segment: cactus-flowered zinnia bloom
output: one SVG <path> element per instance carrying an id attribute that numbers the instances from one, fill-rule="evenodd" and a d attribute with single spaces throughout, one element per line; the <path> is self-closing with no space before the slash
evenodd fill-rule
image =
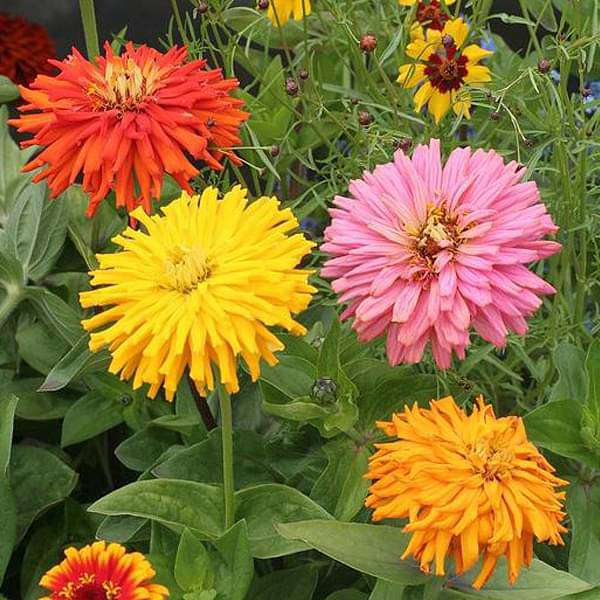
<path id="1" fill-rule="evenodd" d="M 184 195 L 161 209 L 162 215 L 148 216 L 139 208 L 131 214 L 145 226 L 146 232 L 129 228 L 112 241 L 124 249 L 116 253 L 98 255 L 99 268 L 91 273 L 93 290 L 80 293 L 82 307 L 100 306 L 106 309 L 82 322 L 86 330 L 102 329 L 91 334 L 90 349 L 94 351 L 107 346 L 113 356 L 109 371 L 132 380 L 134 389 L 149 383 L 149 397 L 155 397 L 160 388 L 164 386 L 167 399 L 171 401 L 186 367 L 199 392 L 215 388 L 211 364 L 217 365 L 221 381 L 230 393 L 238 391 L 237 356 L 243 358 L 254 381 L 259 377 L 261 358 L 273 366 L 277 361 L 274 352 L 283 349 L 283 344 L 268 328 L 276 325 L 300 336 L 307 330 L 291 316 L 306 308 L 316 290 L 306 282 L 311 271 L 296 268 L 314 244 L 299 233 L 291 233 L 300 226 L 290 209 L 281 209 L 277 198 L 262 197 L 248 204 L 245 190 L 236 185 L 220 200 L 216 188 L 206 188 L 201 197 Z"/>
<path id="2" fill-rule="evenodd" d="M 420 564 L 422 570 L 429 573 L 433 561 L 435 575 L 445 575 L 447 555 L 453 559 L 455 572 L 460 575 L 474 567 L 481 556 L 481 568 L 472 585 L 479 590 L 492 574 L 499 557 L 505 556 L 508 563 L 508 577 L 511 584 L 515 582 L 523 565 L 530 566 L 533 552 L 533 538 L 553 545 L 564 544 L 561 536 L 566 530 L 562 524 L 564 492 L 557 489 L 569 483 L 555 476 L 553 468 L 527 438 L 522 418 L 512 416 L 498 418 L 481 397 L 469 416 L 448 397 L 430 403 L 430 409 L 405 406 L 404 411 L 393 415 L 392 421 L 376 423 L 393 441 L 376 445 L 377 451 L 371 458 L 367 478 L 373 480 L 366 505 L 374 509 L 373 520 L 392 518 L 408 518 L 404 531 L 413 534 L 402 558 L 413 556 Z"/>
<path id="3" fill-rule="evenodd" d="M 406 49 L 407 56 L 416 61 L 402 65 L 399 72 L 398 82 L 405 88 L 419 86 L 414 95 L 415 110 L 419 113 L 426 104 L 437 124 L 448 112 L 452 108 L 456 114 L 470 118 L 471 97 L 464 85 L 478 86 L 492 80 L 489 68 L 479 64 L 481 60 L 493 53 L 475 44 L 464 46 L 469 30 L 468 26 L 461 18 L 447 21 L 441 31 L 430 27 L 426 29 L 418 27 L 411 32 L 414 38 Z"/>
<path id="4" fill-rule="evenodd" d="M 106 544 L 103 540 L 79 549 L 72 547 L 65 550 L 65 559 L 58 565 L 50 569 L 41 579 L 40 585 L 50 592 L 40 600 L 138 600 L 143 598 L 147 600 L 162 600 L 170 595 L 167 588 L 152 581 L 156 574 L 148 560 L 139 552 L 128 553 L 124 547 L 116 543 Z"/>
<path id="5" fill-rule="evenodd" d="M 291 17 L 298 22 L 311 13 L 311 0 L 269 0 L 268 16 L 274 25 L 284 25 Z"/>
<path id="6" fill-rule="evenodd" d="M 527 268 L 527 264 L 550 256 L 560 250 L 560 244 L 542 238 L 558 230 L 542 203 L 535 182 L 521 182 L 525 170 L 514 162 L 506 164 L 496 152 L 458 148 L 451 153 L 445 165 L 441 162 L 439 140 L 431 140 L 430 144 L 418 146 L 410 160 L 402 151 L 397 151 L 393 162 L 378 166 L 375 171 L 350 184 L 350 197 L 336 197 L 331 224 L 325 232 L 323 250 L 331 256 L 322 271 L 323 276 L 333 279 L 332 285 L 341 303 L 349 303 L 341 318 L 354 317 L 353 327 L 362 341 L 369 341 L 383 334 L 387 335 L 387 355 L 391 364 L 419 362 L 428 343 L 439 368 L 450 368 L 453 351 L 463 360 L 471 327 L 483 338 L 498 347 L 504 347 L 509 330 L 524 335 L 528 328 L 526 320 L 541 304 L 540 295 L 554 293 L 554 288 Z"/>
<path id="7" fill-rule="evenodd" d="M 32 23 L 21 17 L 0 12 L 0 75 L 7 77 L 17 84 L 27 85 L 39 74 L 50 74 L 55 70 L 48 60 L 54 58 L 56 54 L 54 45 L 45 28 L 37 24 Z"/>
<path id="8" fill-rule="evenodd" d="M 34 137 L 23 144 L 40 146 L 42 150 L 24 168 L 29 171 L 42 168 L 33 181 L 47 180 L 53 196 L 60 194 L 82 174 L 83 189 L 91 195 L 87 215 L 91 216 L 110 190 L 115 190 L 117 207 L 125 206 L 129 212 L 141 204 L 147 212 L 151 212 L 151 201 L 159 198 L 164 174 L 169 173 L 182 188 L 190 192 L 189 180 L 200 173 L 186 154 L 216 170 L 223 169 L 222 160 L 225 156 L 237 163 L 232 147 L 240 142 L 239 126 L 249 115 L 239 109 L 243 103 L 229 94 L 238 87 L 237 79 L 224 79 L 220 69 L 206 70 L 205 60 L 186 61 L 187 48 L 172 48 L 164 54 L 146 46 L 135 47 L 130 43 L 118 57 L 106 43 L 105 54 L 90 62 L 76 50 L 63 62 L 52 61 L 61 72 L 55 77 L 40 76 L 27 88 L 21 88 L 21 94 L 27 103 L 19 108 L 26 114 L 10 122 L 22 132 L 32 133 Z"/>

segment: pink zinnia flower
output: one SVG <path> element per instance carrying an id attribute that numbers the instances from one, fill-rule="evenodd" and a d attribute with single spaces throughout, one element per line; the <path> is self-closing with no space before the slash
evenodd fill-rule
<path id="1" fill-rule="evenodd" d="M 333 287 L 341 303 L 349 303 L 341 318 L 355 317 L 353 327 L 362 341 L 369 341 L 386 332 L 388 358 L 391 364 L 420 362 L 428 341 L 438 367 L 449 368 L 453 350 L 459 358 L 464 359 L 471 326 L 483 338 L 498 347 L 504 347 L 509 330 L 522 335 L 528 330 L 526 320 L 541 304 L 540 295 L 555 293 L 554 288 L 527 268 L 527 263 L 548 257 L 559 251 L 560 243 L 541 239 L 547 234 L 556 232 L 557 228 L 541 202 L 536 183 L 521 181 L 525 170 L 514 162 L 506 164 L 496 152 L 464 148 L 454 149 L 444 167 L 441 162 L 439 140 L 431 140 L 430 144 L 417 147 L 411 160 L 401 150 L 396 153 L 393 162 L 383 165 L 350 184 L 351 198 L 336 196 L 331 225 L 326 229 L 323 250 L 331 256 L 321 273 L 333 280 Z"/>

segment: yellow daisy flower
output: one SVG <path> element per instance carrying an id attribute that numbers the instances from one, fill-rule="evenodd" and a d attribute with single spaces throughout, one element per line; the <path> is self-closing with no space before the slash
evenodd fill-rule
<path id="1" fill-rule="evenodd" d="M 278 24 L 283 25 L 291 18 L 297 21 L 303 20 L 304 16 L 308 16 L 311 12 L 311 0 L 270 0 L 268 12 L 268 16 L 274 25 Z"/>
<path id="2" fill-rule="evenodd" d="M 468 36 L 469 26 L 460 18 L 446 22 L 442 31 L 428 29 L 424 35 L 423 29 L 416 30 L 417 34 L 406 49 L 406 55 L 419 62 L 405 64 L 400 67 L 398 82 L 405 88 L 420 86 L 414 95 L 415 111 L 419 112 L 426 103 L 437 124 L 452 107 L 456 114 L 470 118 L 471 97 L 464 84 L 479 85 L 491 81 L 490 70 L 478 62 L 493 53 L 473 43 L 463 47 Z"/>
<path id="3" fill-rule="evenodd" d="M 107 308 L 81 323 L 87 331 L 102 329 L 91 334 L 90 348 L 93 352 L 107 346 L 113 356 L 109 370 L 127 380 L 132 379 L 134 389 L 149 383 L 149 397 L 155 397 L 160 388 L 164 387 L 167 399 L 172 400 L 186 366 L 199 392 L 215 388 L 211 364 L 218 366 L 221 381 L 229 392 L 238 392 L 237 357 L 243 358 L 254 381 L 259 377 L 261 359 L 272 365 L 277 362 L 274 352 L 285 347 L 267 327 L 279 326 L 297 335 L 305 334 L 305 328 L 291 317 L 306 308 L 316 290 L 306 282 L 311 271 L 295 268 L 314 245 L 299 233 L 289 235 L 299 224 L 290 209 L 282 209 L 276 197 L 263 197 L 249 204 L 246 190 L 237 185 L 219 201 L 217 188 L 209 187 L 200 196 L 183 195 L 161 210 L 162 215 L 148 216 L 140 207 L 131 214 L 144 225 L 146 232 L 129 228 L 112 240 L 124 249 L 116 253 L 98 255 L 99 269 L 91 272 L 93 290 L 80 293 L 81 306 Z"/>
<path id="4" fill-rule="evenodd" d="M 78 549 L 71 547 L 65 550 L 65 559 L 59 564 L 50 569 L 41 579 L 40 585 L 50 591 L 49 595 L 42 597 L 41 600 L 79 600 L 94 599 L 117 600 L 163 600 L 170 594 L 166 587 L 151 582 L 156 573 L 146 558 L 139 552 L 128 553 L 124 547 L 115 543 L 107 544 L 102 540 Z"/>
<path id="5" fill-rule="evenodd" d="M 555 545 L 562 544 L 565 492 L 555 489 L 569 484 L 554 475 L 554 469 L 527 438 L 522 419 L 514 416 L 496 418 L 492 408 L 480 398 L 469 416 L 456 404 L 451 396 L 430 403 L 430 409 L 405 406 L 403 413 L 394 414 L 391 422 L 376 423 L 393 441 L 376 445 L 377 451 L 370 459 L 370 469 L 366 477 L 373 480 L 366 505 L 375 509 L 373 515 L 375 521 L 388 518 L 409 519 L 403 530 L 413 535 L 401 559 L 412 555 L 420 564 L 422 571 L 429 573 L 433 561 L 436 575 L 445 575 L 447 554 L 453 558 L 456 573 L 460 575 L 474 567 L 482 555 L 480 571 L 472 583 L 474 588 L 480 589 L 492 574 L 499 557 L 505 556 L 508 563 L 508 577 L 511 584 L 515 582 L 523 565 L 529 566 L 533 553 L 533 538 Z"/>

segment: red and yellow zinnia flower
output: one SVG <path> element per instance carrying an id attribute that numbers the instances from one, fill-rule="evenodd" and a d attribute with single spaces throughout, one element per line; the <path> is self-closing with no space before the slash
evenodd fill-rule
<path id="1" fill-rule="evenodd" d="M 58 565 L 50 569 L 41 579 L 40 585 L 50 591 L 49 595 L 42 597 L 41 600 L 162 600 L 169 595 L 167 587 L 150 582 L 155 576 L 155 572 L 146 558 L 139 552 L 128 553 L 124 547 L 115 543 L 107 544 L 103 540 L 79 549 L 72 547 L 65 550 L 65 559 Z"/>
<path id="2" fill-rule="evenodd" d="M 54 58 L 56 54 L 54 45 L 45 28 L 37 24 L 30 22 L 19 16 L 15 16 L 0 12 L 0 75 L 7 77 L 17 84 L 28 85 L 39 73 L 51 74 L 54 70 L 48 59 Z"/>
<path id="3" fill-rule="evenodd" d="M 480 571 L 472 583 L 475 588 L 480 589 L 492 574 L 499 556 L 507 557 L 509 583 L 515 582 L 523 565 L 532 563 L 533 537 L 551 544 L 564 544 L 560 534 L 567 531 L 562 524 L 565 492 L 555 489 L 569 483 L 556 477 L 553 468 L 527 438 L 522 419 L 514 416 L 496 418 L 491 407 L 480 398 L 469 416 L 449 397 L 430 403 L 430 409 L 405 406 L 404 412 L 393 415 L 392 421 L 376 423 L 393 441 L 376 445 L 377 451 L 370 459 L 370 469 L 366 477 L 373 480 L 365 505 L 374 508 L 373 519 L 409 518 L 404 530 L 413 534 L 402 558 L 413 555 L 427 574 L 433 561 L 436 575 L 445 575 L 447 554 L 453 558 L 457 575 L 475 566 L 481 554 L 483 559 Z"/>
<path id="4" fill-rule="evenodd" d="M 463 47 L 468 35 L 469 27 L 461 18 L 447 21 L 441 31 L 429 27 L 424 34 L 422 28 L 413 29 L 414 38 L 406 49 L 406 55 L 419 62 L 405 64 L 400 67 L 398 81 L 405 89 L 420 86 L 414 95 L 415 109 L 418 113 L 426 103 L 437 124 L 452 108 L 457 115 L 470 117 L 471 97 L 464 84 L 475 86 L 492 80 L 489 69 L 478 62 L 493 53 L 474 44 Z"/>
<path id="5" fill-rule="evenodd" d="M 238 163 L 231 148 L 240 142 L 239 126 L 249 115 L 239 109 L 244 102 L 229 95 L 239 85 L 236 79 L 224 79 L 220 69 L 206 70 L 205 60 L 186 61 L 187 48 L 172 48 L 164 54 L 145 46 L 135 47 L 130 43 L 119 57 L 113 54 L 110 45 L 105 44 L 105 55 L 90 63 L 76 49 L 64 62 L 52 61 L 61 71 L 56 77 L 38 76 L 30 88 L 21 88 L 22 97 L 28 102 L 19 110 L 29 113 L 10 123 L 35 136 L 22 145 L 38 145 L 43 149 L 24 169 L 30 171 L 43 167 L 33 181 L 47 180 L 53 196 L 60 194 L 83 173 L 83 189 L 91 195 L 87 215 L 93 215 L 99 204 L 113 188 L 116 193 L 116 205 L 131 211 L 140 203 L 147 212 L 151 212 L 151 200 L 159 198 L 164 173 L 170 174 L 182 188 L 192 193 L 188 181 L 200 172 L 186 157 L 186 153 L 214 169 L 221 169 L 224 156 Z"/>
<path id="6" fill-rule="evenodd" d="M 133 379 L 134 389 L 149 383 L 149 397 L 155 397 L 161 387 L 165 388 L 167 400 L 172 400 L 186 367 L 200 394 L 215 387 L 212 365 L 218 367 L 219 377 L 229 392 L 238 392 L 237 357 L 243 358 L 254 381 L 259 377 L 261 359 L 272 365 L 278 362 L 274 352 L 285 347 L 268 328 L 277 325 L 299 336 L 307 332 L 292 316 L 306 309 L 315 290 L 307 281 L 311 271 L 297 268 L 302 259 L 314 245 L 299 233 L 293 233 L 299 224 L 290 209 L 281 209 L 277 198 L 262 197 L 248 204 L 247 191 L 236 185 L 219 200 L 217 188 L 206 188 L 201 197 L 184 194 L 162 209 L 162 215 L 148 216 L 140 209 L 131 214 L 142 223 L 146 231 L 129 229 L 112 240 L 124 251 L 98 255 L 100 267 L 91 273 L 93 290 L 80 293 L 82 307 L 102 306 L 106 309 L 83 322 L 84 329 L 91 331 L 90 350 L 95 351 L 108 346 L 112 356 L 110 373 L 120 373 L 122 379 Z"/>
<path id="7" fill-rule="evenodd" d="M 284 25 L 291 17 L 298 22 L 311 13 L 311 0 L 270 0 L 268 12 L 268 16 L 274 25 Z"/>

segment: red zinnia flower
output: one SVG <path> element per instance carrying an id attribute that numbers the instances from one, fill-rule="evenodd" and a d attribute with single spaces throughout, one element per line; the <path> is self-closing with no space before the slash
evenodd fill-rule
<path id="1" fill-rule="evenodd" d="M 239 126 L 249 115 L 240 109 L 244 102 L 229 95 L 239 85 L 237 79 L 224 79 L 220 69 L 205 70 L 206 60 L 195 60 L 185 63 L 188 49 L 174 47 L 164 54 L 146 46 L 135 48 L 130 42 L 121 56 L 115 56 L 107 42 L 104 57 L 98 57 L 95 62 L 87 61 L 76 49 L 64 62 L 52 61 L 61 71 L 56 77 L 39 76 L 29 88 L 21 88 L 22 95 L 28 103 L 19 110 L 36 112 L 11 121 L 21 131 L 33 133 L 34 137 L 22 145 L 38 145 L 44 148 L 23 170 L 29 171 L 45 166 L 34 178 L 36 182 L 46 179 L 54 197 L 63 192 L 83 172 L 83 189 L 91 194 L 87 215 L 91 216 L 111 189 L 116 191 L 116 206 L 125 206 L 129 212 L 141 204 L 148 213 L 151 209 L 151 200 L 159 197 L 164 173 L 170 174 L 182 188 L 191 193 L 189 180 L 200 172 L 186 157 L 186 153 L 217 170 L 224 168 L 221 161 L 225 156 L 240 164 L 231 147 L 240 143 Z"/>
<path id="2" fill-rule="evenodd" d="M 22 17 L 9 15 L 0 11 L 0 74 L 7 77 L 17 84 L 29 84 L 38 73 L 50 74 L 54 70 L 47 60 L 56 56 L 54 45 L 45 28 L 35 23 L 31 23 Z"/>

